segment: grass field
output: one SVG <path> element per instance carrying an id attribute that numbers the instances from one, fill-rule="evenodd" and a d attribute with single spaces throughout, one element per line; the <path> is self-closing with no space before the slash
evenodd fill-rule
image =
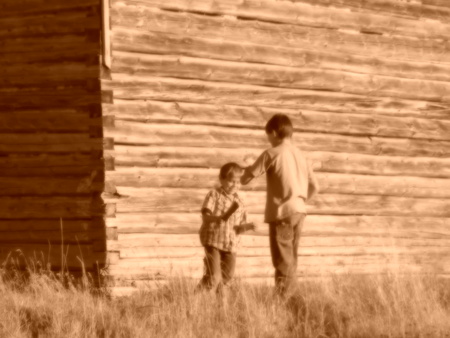
<path id="1" fill-rule="evenodd" d="M 110 297 L 107 291 L 93 292 L 89 283 L 77 286 L 72 283 L 64 286 L 59 277 L 51 273 L 31 273 L 27 280 L 0 269 L 2 276 L 0 283 L 0 337 L 243 337 L 430 337 L 450 337 L 450 281 L 430 276 L 399 275 L 393 274 L 362 276 L 343 275 L 301 282 L 295 294 L 287 299 L 280 299 L 274 295 L 272 285 L 252 285 L 237 281 L 231 289 L 225 302 L 221 302 L 213 293 L 194 294 L 195 281 L 185 278 L 174 278 L 155 289 L 140 288 L 138 292 L 125 297 Z"/>

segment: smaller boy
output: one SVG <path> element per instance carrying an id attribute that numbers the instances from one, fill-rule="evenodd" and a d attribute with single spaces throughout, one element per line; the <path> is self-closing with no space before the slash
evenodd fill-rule
<path id="1" fill-rule="evenodd" d="M 231 162 L 221 166 L 219 177 L 221 186 L 218 188 L 210 191 L 205 197 L 201 211 L 203 221 L 199 232 L 201 244 L 204 246 L 205 253 L 204 264 L 204 275 L 197 288 L 197 290 L 205 289 L 210 290 L 214 290 L 219 294 L 223 294 L 223 287 L 229 284 L 234 274 L 236 261 L 236 253 L 239 240 L 239 234 L 247 230 L 255 230 L 253 223 L 247 223 L 247 214 L 241 199 L 238 194 L 241 185 L 240 181 L 244 171 L 238 164 Z M 233 213 L 228 212 L 232 206 L 238 207 Z"/>

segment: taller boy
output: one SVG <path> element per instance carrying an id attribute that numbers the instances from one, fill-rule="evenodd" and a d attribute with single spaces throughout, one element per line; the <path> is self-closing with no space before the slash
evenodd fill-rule
<path id="1" fill-rule="evenodd" d="M 267 195 L 265 213 L 265 222 L 269 224 L 270 229 L 269 234 L 272 260 L 275 271 L 275 284 L 278 292 L 283 295 L 292 288 L 296 281 L 296 274 L 299 238 L 306 214 L 305 202 L 313 197 L 318 191 L 318 184 L 309 165 L 301 151 L 292 144 L 293 125 L 288 116 L 281 114 L 275 114 L 267 123 L 265 129 L 269 141 L 272 147 L 264 151 L 252 165 L 246 168 L 245 172 L 241 179 L 241 184 L 247 184 L 254 178 L 266 173 L 267 183 Z"/>

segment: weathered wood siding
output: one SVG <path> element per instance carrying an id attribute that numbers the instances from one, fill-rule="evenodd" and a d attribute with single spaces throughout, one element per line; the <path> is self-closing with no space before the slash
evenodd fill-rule
<path id="1" fill-rule="evenodd" d="M 2 0 L 0 4 L 0 264 L 13 260 L 21 265 L 30 263 L 36 259 L 55 268 L 60 267 L 64 256 L 64 265 L 72 269 L 80 269 L 83 263 L 86 269 L 92 269 L 97 262 L 101 265 L 105 263 L 105 228 L 104 221 L 105 207 L 101 199 L 104 183 L 103 139 L 101 110 L 100 65 L 101 9 L 99 0 Z"/>
<path id="2" fill-rule="evenodd" d="M 278 112 L 288 114 L 296 125 L 295 143 L 309 154 L 323 190 L 310 207 L 300 246 L 299 275 L 348 272 L 367 273 L 396 269 L 403 271 L 450 273 L 450 42 L 450 7 L 445 1 L 347 0 L 252 1 L 228 0 L 111 0 L 112 65 L 109 79 L 103 79 L 103 88 L 113 91 L 114 104 L 103 104 L 103 113 L 110 123 L 104 134 L 114 140 L 114 149 L 106 153 L 114 163 L 114 170 L 106 172 L 107 196 L 116 206 L 116 217 L 107 220 L 107 227 L 119 233 L 117 239 L 108 241 L 108 250 L 119 255 L 120 259 L 109 269 L 118 281 L 160 278 L 179 272 L 196 277 L 202 275 L 202 253 L 197 234 L 200 224 L 199 209 L 206 192 L 215 185 L 219 167 L 228 160 L 246 164 L 268 146 L 263 128 L 270 116 Z M 250 278 L 266 278 L 273 274 L 268 247 L 267 226 L 262 223 L 266 184 L 262 178 L 245 187 L 244 195 L 253 220 L 260 224 L 258 232 L 244 236 L 238 259 L 238 275 Z"/>

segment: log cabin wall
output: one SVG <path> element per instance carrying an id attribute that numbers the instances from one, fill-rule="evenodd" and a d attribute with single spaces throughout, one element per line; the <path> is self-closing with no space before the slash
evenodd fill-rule
<path id="1" fill-rule="evenodd" d="M 88 271 L 104 264 L 106 248 L 105 229 L 103 218 L 106 211 L 101 198 L 104 184 L 103 137 L 102 133 L 100 73 L 101 31 L 101 9 L 99 0 L 2 0 L 0 6 L 0 141 L 0 263 L 13 262 L 35 266 L 36 260 L 58 269 L 63 265 L 74 270 L 81 269 L 82 263 Z M 103 100 L 107 100 L 109 95 L 104 95 Z"/>
<path id="2" fill-rule="evenodd" d="M 126 285 L 139 280 L 160 279 L 179 273 L 197 278 L 201 277 L 203 252 L 197 234 L 200 224 L 200 207 L 205 195 L 217 182 L 218 168 L 228 160 L 244 164 L 268 147 L 264 131 L 265 122 L 276 112 L 290 115 L 295 127 L 294 141 L 309 155 L 321 185 L 321 193 L 310 206 L 300 245 L 299 276 L 309 276 L 336 273 L 371 273 L 387 271 L 430 272 L 447 275 L 450 271 L 450 58 L 448 39 L 450 10 L 446 1 L 346 0 L 252 1 L 230 0 L 110 0 L 112 61 L 110 78 L 102 81 L 103 88 L 113 91 L 113 104 L 103 104 L 103 112 L 115 126 L 105 128 L 105 135 L 114 139 L 114 149 L 107 152 L 116 168 L 106 172 L 108 199 L 117 206 L 115 218 L 107 219 L 107 227 L 119 233 L 117 239 L 108 241 L 108 250 L 119 255 L 120 259 L 109 268 L 118 283 Z M 262 223 L 266 184 L 262 177 L 244 189 L 243 195 L 253 220 L 260 224 L 257 232 L 242 237 L 243 246 L 238 255 L 237 274 L 249 280 L 268 279 L 273 274 L 268 245 L 267 226 Z"/>

